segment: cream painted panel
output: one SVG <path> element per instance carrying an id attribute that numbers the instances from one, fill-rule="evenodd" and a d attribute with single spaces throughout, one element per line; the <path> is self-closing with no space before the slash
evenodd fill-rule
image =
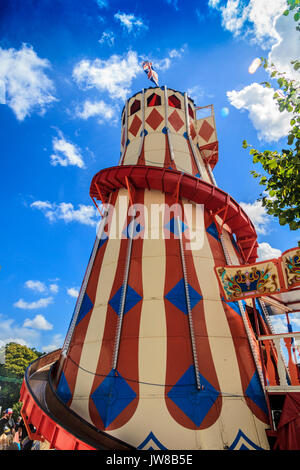
<path id="1" fill-rule="evenodd" d="M 257 445 L 265 449 L 269 449 L 265 430 L 268 426 L 257 420 L 251 412 L 244 399 L 239 397 L 227 397 L 229 398 L 224 398 L 222 410 L 222 420 L 226 423 L 231 423 L 231 425 L 226 425 L 224 429 L 224 439 L 227 446 L 231 445 L 237 436 L 239 430 L 245 433 L 249 439 Z M 242 440 L 236 450 L 239 449 L 243 442 Z M 249 448 L 249 443 L 245 442 L 246 447 Z M 232 414 L 234 409 L 234 415 Z M 235 419 L 232 419 L 233 415 Z"/>
<path id="2" fill-rule="evenodd" d="M 193 253 L 194 260 L 197 265 L 202 265 L 208 262 L 211 264 L 211 269 L 205 269 L 205 274 L 201 280 L 200 284 L 202 292 L 203 298 L 206 300 L 211 300 L 220 301 L 219 288 L 218 283 L 215 272 L 212 265 L 211 260 L 208 256 L 203 256 L 199 253 Z"/>
<path id="3" fill-rule="evenodd" d="M 189 154 L 189 150 L 188 146 L 187 141 L 183 136 L 173 133 L 175 132 L 170 132 L 170 136 L 172 144 L 174 151 L 180 152 L 184 152 Z"/>
<path id="4" fill-rule="evenodd" d="M 242 393 L 239 370 L 235 350 L 232 346 L 232 339 L 230 333 L 221 331 L 215 324 L 219 319 L 220 311 L 215 310 L 211 323 L 212 323 L 213 327 L 210 326 L 209 342 L 213 354 L 215 367 L 218 372 L 218 378 L 220 374 L 222 380 L 221 387 L 222 393 L 227 394 L 241 395 Z M 209 312 L 213 313 L 212 306 L 205 302 L 204 306 L 205 310 L 211 307 Z"/>
<path id="5" fill-rule="evenodd" d="M 124 165 L 128 165 L 137 164 L 138 159 L 139 157 L 139 153 L 141 142 L 141 138 L 137 139 L 135 139 L 131 141 L 127 148 L 124 160 Z"/>
<path id="6" fill-rule="evenodd" d="M 145 138 L 145 151 L 158 150 L 165 150 L 166 145 L 165 140 L 165 135 L 162 133 L 155 133 L 148 135 Z"/>
<path id="7" fill-rule="evenodd" d="M 202 158 L 200 154 L 199 149 L 194 145 L 195 150 L 201 171 L 201 175 L 203 180 L 207 182 L 211 183 L 211 180 L 209 175 Z"/>
<path id="8" fill-rule="evenodd" d="M 165 150 L 151 150 L 144 153 L 145 161 L 146 165 L 152 166 L 163 166 L 164 164 L 165 154 Z"/>

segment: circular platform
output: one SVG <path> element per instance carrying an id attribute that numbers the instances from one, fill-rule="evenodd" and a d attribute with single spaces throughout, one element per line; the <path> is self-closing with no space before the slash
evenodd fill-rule
<path id="1" fill-rule="evenodd" d="M 213 215 L 218 215 L 222 219 L 222 223 L 227 225 L 235 236 L 237 243 L 244 258 L 245 263 L 252 263 L 256 261 L 258 244 L 256 231 L 254 226 L 248 216 L 238 203 L 227 193 L 217 187 L 194 176 L 171 169 L 159 167 L 139 165 L 130 165 L 126 166 L 117 166 L 104 169 L 100 171 L 93 177 L 90 188 L 90 196 L 94 199 L 100 200 L 105 204 L 108 200 L 109 196 L 112 192 L 122 188 L 127 188 L 128 182 L 135 189 L 141 189 L 156 190 L 171 194 L 176 194 L 180 197 L 187 199 L 197 204 L 203 204 L 206 210 Z"/>

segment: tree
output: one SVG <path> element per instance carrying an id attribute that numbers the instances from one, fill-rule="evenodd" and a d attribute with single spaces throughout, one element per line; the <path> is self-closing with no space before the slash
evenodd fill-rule
<path id="1" fill-rule="evenodd" d="M 287 139 L 287 148 L 281 150 L 281 152 L 266 150 L 262 152 L 255 149 L 244 140 L 243 145 L 244 148 L 251 147 L 250 153 L 253 159 L 253 163 L 261 165 L 265 173 L 261 174 L 255 171 L 250 171 L 254 178 L 260 178 L 259 184 L 264 186 L 264 190 L 260 195 L 259 199 L 269 215 L 278 217 L 280 225 L 284 225 L 288 224 L 291 230 L 297 230 L 300 226 L 300 97 L 299 93 L 300 89 L 300 85 L 299 81 L 290 79 L 285 77 L 285 73 L 279 72 L 273 64 L 269 64 L 265 58 L 261 58 L 261 63 L 265 69 L 269 72 L 271 78 L 277 78 L 278 89 L 275 92 L 273 97 L 276 101 L 280 112 L 286 111 L 291 114 L 290 123 L 291 127 Z M 297 12 L 293 15 L 296 22 L 300 17 L 300 0 L 288 0 L 288 9 L 284 13 L 285 17 L 296 8 Z M 295 71 L 299 71 L 300 63 L 297 59 L 291 62 Z M 267 87 L 271 87 L 270 82 L 262 82 Z M 296 29 L 300 30 L 299 25 Z"/>
<path id="2" fill-rule="evenodd" d="M 15 406 L 19 400 L 20 391 L 25 371 L 29 364 L 42 355 L 40 352 L 22 345 L 12 342 L 5 345 L 5 360 L 4 364 L 0 364 L 0 384 L 1 388 L 0 393 L 0 407 L 1 405 L 3 410 L 9 407 L 18 409 L 19 408 Z"/>

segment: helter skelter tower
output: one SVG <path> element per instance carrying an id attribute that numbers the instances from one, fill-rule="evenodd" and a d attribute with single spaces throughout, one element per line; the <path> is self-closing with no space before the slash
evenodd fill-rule
<path id="1" fill-rule="evenodd" d="M 92 199 L 102 212 L 102 218 L 72 319 L 62 350 L 53 359 L 51 394 L 60 402 L 61 416 L 66 416 L 68 409 L 73 419 L 112 442 L 111 448 L 122 448 L 122 443 L 141 449 L 269 449 L 266 430 L 269 426 L 268 410 L 263 387 L 263 377 L 258 351 L 244 301 L 225 301 L 215 271 L 215 266 L 236 265 L 255 262 L 257 254 L 256 232 L 252 223 L 239 205 L 230 195 L 218 188 L 212 171 L 218 160 L 218 144 L 213 109 L 208 117 L 197 119 L 198 109 L 187 94 L 165 87 L 144 89 L 127 100 L 122 115 L 120 165 L 99 171 L 94 177 L 90 189 Z M 100 448 L 90 435 L 86 437 L 71 425 L 67 416 L 61 426 L 78 439 L 73 448 Z M 160 223 L 154 222 L 153 209 L 160 207 Z M 202 243 L 191 243 L 191 234 L 198 236 Z M 161 235 L 149 237 L 150 228 Z M 114 236 L 116 223 L 122 236 Z"/>

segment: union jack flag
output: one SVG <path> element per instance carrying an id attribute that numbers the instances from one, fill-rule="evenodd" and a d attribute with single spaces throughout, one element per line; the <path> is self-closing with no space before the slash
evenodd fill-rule
<path id="1" fill-rule="evenodd" d="M 144 61 L 142 64 L 142 66 L 148 78 L 158 86 L 159 86 L 158 81 L 158 75 L 153 68 L 152 63 L 148 61 Z"/>

